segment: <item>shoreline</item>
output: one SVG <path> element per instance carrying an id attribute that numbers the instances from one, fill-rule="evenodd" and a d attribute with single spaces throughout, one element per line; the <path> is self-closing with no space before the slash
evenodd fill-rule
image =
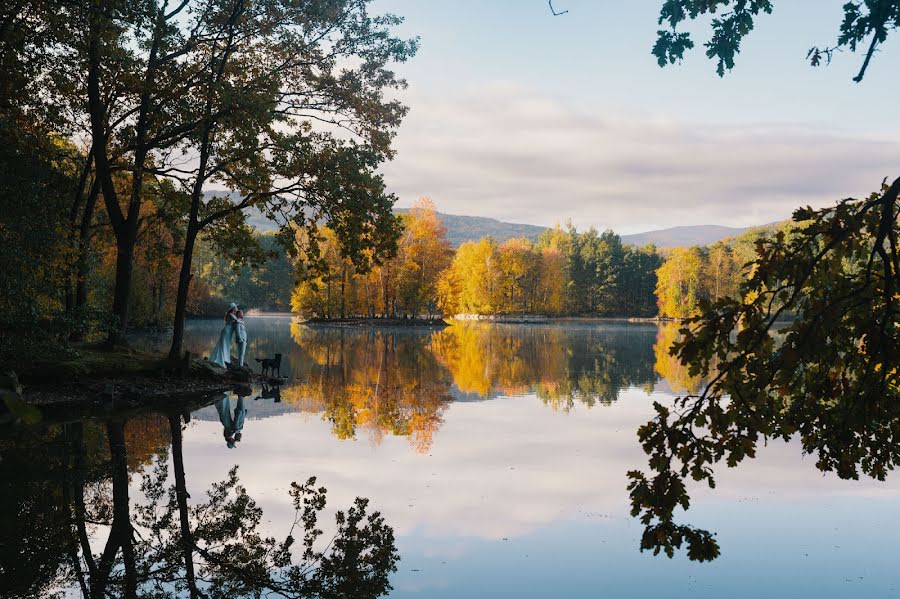
<path id="1" fill-rule="evenodd" d="M 515 324 L 550 324 L 558 322 L 605 322 L 659 324 L 681 322 L 685 319 L 663 317 L 611 316 L 551 316 L 532 314 L 511 315 L 507 314 L 488 315 L 472 314 L 461 314 L 440 319 L 364 317 L 354 318 L 316 318 L 304 319 L 298 316 L 294 316 L 298 324 L 315 328 L 345 328 L 360 327 L 384 328 L 407 327 L 444 328 L 456 323 Z"/>
<path id="2" fill-rule="evenodd" d="M 403 318 L 345 318 L 327 319 L 321 318 L 301 319 L 297 316 L 299 324 L 313 328 L 419 328 L 442 329 L 451 325 L 443 319 Z"/>
<path id="3" fill-rule="evenodd" d="M 251 394 L 253 383 L 272 381 L 247 369 L 226 369 L 186 353 L 182 360 L 170 360 L 162 354 L 135 351 L 123 348 L 108 350 L 88 345 L 75 348 L 72 354 L 57 361 L 37 363 L 22 371 L 6 370 L 0 378 L 0 424 L 38 424 L 82 417 L 108 417 L 115 414 L 146 410 L 179 410 L 195 405 L 207 405 L 228 392 Z"/>

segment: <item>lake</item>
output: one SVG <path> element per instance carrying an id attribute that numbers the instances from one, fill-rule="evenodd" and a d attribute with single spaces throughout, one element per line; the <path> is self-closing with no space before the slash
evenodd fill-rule
<path id="1" fill-rule="evenodd" d="M 305 328 L 285 316 L 248 317 L 249 359 L 282 353 L 282 388 L 258 387 L 247 397 L 230 396 L 191 413 L 177 451 L 166 416 L 142 415 L 124 424 L 129 500 L 136 505 L 154 494 L 141 480 L 158 465 L 170 473 L 173 454 L 181 455 L 189 503 L 195 504 L 236 465 L 240 483 L 260 508 L 259 533 L 282 539 L 296 522 L 290 483 L 313 477 L 328 493 L 320 525 L 327 540 L 336 530 L 331 514 L 363 496 L 393 530 L 400 561 L 390 579 L 393 597 L 900 597 L 900 576 L 892 550 L 900 529 L 900 482 L 845 481 L 820 473 L 795 443 L 774 442 L 736 469 L 719 468 L 717 489 L 694 489 L 691 509 L 679 519 L 715 532 L 723 554 L 711 563 L 693 563 L 680 553 L 672 559 L 638 551 L 642 525 L 629 515 L 626 471 L 647 468 L 635 431 L 653 415 L 653 401 L 668 403 L 677 393 L 700 385 L 666 353 L 676 334 L 675 326 L 578 321 L 541 325 L 457 324 L 442 330 Z M 2 565 L 6 596 L 31 588 L 44 595 L 57 588 L 81 595 L 69 558 L 75 549 L 53 541 L 68 521 L 57 505 L 68 496 L 75 471 L 88 513 L 109 517 L 117 508 L 109 496 L 108 451 L 101 422 L 0 431 L 0 467 L 4 495 Z M 191 321 L 185 347 L 201 355 L 210 352 L 222 324 L 218 321 Z M 239 441 L 227 441 L 221 414 L 232 418 L 239 401 L 247 411 Z M 91 549 L 101 554 L 110 527 L 88 522 Z M 135 343 L 162 348 L 167 340 L 143 335 Z M 82 452 L 73 461 L 67 456 L 75 430 Z"/>

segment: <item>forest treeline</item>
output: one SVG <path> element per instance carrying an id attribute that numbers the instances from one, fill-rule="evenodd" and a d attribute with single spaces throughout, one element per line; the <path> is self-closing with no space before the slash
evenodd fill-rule
<path id="1" fill-rule="evenodd" d="M 249 309 L 280 312 L 293 311 L 305 317 L 333 318 L 366 317 L 412 318 L 466 314 L 497 315 L 538 314 L 556 316 L 688 317 L 699 312 L 701 301 L 736 296 L 745 265 L 755 257 L 756 241 L 774 232 L 769 228 L 751 229 L 740 236 L 707 246 L 659 249 L 651 245 L 639 247 L 625 245 L 614 231 L 578 231 L 570 225 L 549 229 L 535 242 L 521 237 L 499 243 L 489 237 L 466 242 L 454 250 L 432 202 L 425 197 L 400 218 L 402 232 L 392 257 L 357 265 L 344 249 L 336 233 L 327 226 L 318 227 L 314 253 L 290 255 L 274 233 L 245 232 L 236 257 L 220 245 L 216 234 L 202 235 L 196 243 L 187 311 L 192 316 L 219 316 L 233 300 Z M 137 246 L 130 320 L 134 326 L 168 326 L 173 319 L 179 261 L 178 237 L 150 219 Z M 94 227 L 86 271 L 87 305 L 97 312 L 111 301 L 115 267 L 115 241 L 108 231 Z M 309 232 L 296 229 L 296 248 L 310 248 Z"/>
<path id="2" fill-rule="evenodd" d="M 772 228 L 752 229 L 741 235 L 706 247 L 690 247 L 659 250 L 652 245 L 637 247 L 623 244 L 619 235 L 609 230 L 601 233 L 592 228 L 580 233 L 572 225 L 558 226 L 543 233 L 536 242 L 524 238 L 512 239 L 499 243 L 489 237 L 466 242 L 454 251 L 432 202 L 425 197 L 400 218 L 402 231 L 395 256 L 360 270 L 343 252 L 338 237 L 325 227 L 320 232 L 317 244 L 321 259 L 314 263 L 302 255 L 296 263 L 298 282 L 291 295 L 291 310 L 305 317 L 332 318 L 368 317 L 413 318 L 466 314 L 493 315 L 607 316 L 684 318 L 699 313 L 702 302 L 735 296 L 746 272 L 746 265 L 754 259 L 757 241 L 775 232 Z M 306 238 L 299 245 L 309 244 Z"/>

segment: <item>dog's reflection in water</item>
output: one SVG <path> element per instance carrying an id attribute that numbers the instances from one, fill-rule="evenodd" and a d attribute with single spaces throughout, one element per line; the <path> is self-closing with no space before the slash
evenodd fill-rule
<path id="1" fill-rule="evenodd" d="M 263 384 L 259 395 L 253 399 L 255 400 L 264 399 L 273 399 L 275 403 L 281 403 L 281 389 L 280 385 L 273 385 Z"/>

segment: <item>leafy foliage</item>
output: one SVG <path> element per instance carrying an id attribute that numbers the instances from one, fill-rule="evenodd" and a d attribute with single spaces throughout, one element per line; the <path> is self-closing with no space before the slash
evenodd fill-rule
<path id="1" fill-rule="evenodd" d="M 657 40 L 652 51 L 660 66 L 680 62 L 687 51 L 695 46 L 691 33 L 678 30 L 686 20 L 693 20 L 710 14 L 712 35 L 705 45 L 707 58 L 716 60 L 716 70 L 720 77 L 733 68 L 743 40 L 753 29 L 756 16 L 773 13 L 773 0 L 665 0 L 662 5 L 658 23 L 669 27 L 658 31 Z M 869 40 L 864 61 L 854 81 L 861 82 L 874 53 L 892 31 L 900 27 L 900 0 L 856 0 L 843 4 L 844 18 L 840 25 L 838 39 L 834 46 L 812 47 L 806 56 L 812 66 L 830 62 L 834 54 L 846 48 L 854 53 Z M 810 14 L 824 9 L 817 6 L 809 9 Z"/>
<path id="2" fill-rule="evenodd" d="M 712 466 L 724 460 L 729 467 L 754 456 L 760 442 L 798 435 L 804 452 L 815 455 L 817 468 L 854 480 L 862 473 L 882 481 L 900 460 L 900 310 L 900 254 L 898 236 L 900 178 L 863 201 L 845 200 L 834 207 L 817 211 L 807 208 L 795 211 L 796 228 L 790 236 L 782 232 L 757 242 L 758 256 L 748 279 L 742 284 L 740 298 L 724 298 L 704 307 L 701 314 L 685 321 L 682 340 L 670 350 L 694 376 L 708 380 L 699 393 L 679 397 L 671 408 L 655 403 L 657 417 L 639 430 L 639 439 L 648 455 L 652 478 L 637 471 L 629 472 L 632 511 L 647 527 L 640 547 L 670 555 L 685 542 L 691 559 L 712 559 L 719 554 L 718 544 L 709 532 L 674 523 L 674 510 L 690 506 L 685 479 L 715 484 Z M 797 315 L 791 323 L 772 334 L 776 321 L 790 311 Z"/>
<path id="3" fill-rule="evenodd" d="M 712 18 L 712 38 L 705 44 L 707 57 L 717 61 L 717 73 L 722 77 L 727 70 L 733 69 L 735 56 L 740 50 L 741 41 L 753 28 L 753 18 L 763 12 L 769 14 L 773 9 L 771 0 L 735 0 L 733 8 L 723 11 L 721 16 Z M 695 47 L 690 34 L 678 31 L 678 26 L 687 19 L 694 19 L 707 14 L 715 15 L 719 10 L 731 6 L 732 0 L 703 1 L 699 0 L 666 0 L 662 6 L 659 18 L 659 25 L 667 24 L 670 29 L 658 31 L 658 38 L 653 50 L 660 67 L 682 61 L 685 51 Z"/>
<path id="4" fill-rule="evenodd" d="M 51 354 L 60 348 L 77 321 L 61 315 L 64 304 L 63 291 L 75 251 L 70 235 L 67 213 L 71 204 L 79 162 L 79 155 L 71 145 L 51 134 L 39 124 L 0 113 L 0 201 L 4 207 L 0 214 L 0 340 L 0 361 L 15 364 Z"/>

